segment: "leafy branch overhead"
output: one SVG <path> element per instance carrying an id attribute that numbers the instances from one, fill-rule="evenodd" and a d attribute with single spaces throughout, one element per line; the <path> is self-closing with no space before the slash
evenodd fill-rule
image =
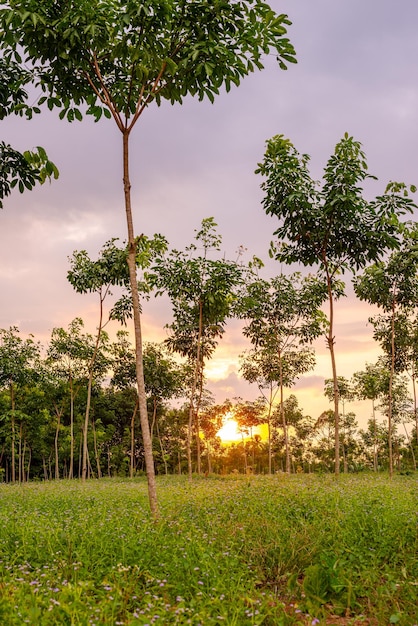
<path id="1" fill-rule="evenodd" d="M 3 200 L 10 195 L 11 191 L 16 187 L 22 193 L 33 188 L 38 181 L 42 185 L 47 179 L 58 179 L 58 169 L 49 159 L 43 147 L 38 147 L 34 150 L 21 153 L 3 141 L 0 144 L 0 208 L 3 208 Z M 29 106 L 26 101 L 28 96 L 25 87 L 32 79 L 32 74 L 23 68 L 16 62 L 0 57 L 0 120 L 13 113 L 30 119 L 34 113 L 40 112 L 39 108 Z"/>
<path id="2" fill-rule="evenodd" d="M 70 4 L 17 0 L 9 3 L 0 13 L 3 36 L 3 48 L 7 47 L 8 58 L 15 59 L 21 46 L 35 64 L 39 82 L 47 93 L 38 104 L 45 102 L 49 108 L 62 107 L 62 115 L 70 121 L 81 118 L 80 106 L 86 103 L 95 118 L 113 115 L 120 127 L 132 126 L 147 105 L 154 99 L 159 105 L 164 98 L 172 103 L 181 101 L 188 94 L 213 100 L 223 85 L 228 92 L 232 84 L 238 85 L 243 77 L 256 69 L 263 69 L 263 56 L 274 52 L 282 70 L 295 61 L 295 50 L 285 34 L 290 23 L 286 15 L 276 15 L 269 5 L 259 0 L 232 2 L 222 0 L 191 2 L 183 0 L 146 1 L 139 4 L 130 0 L 118 3 L 107 0 L 96 3 L 74 2 Z"/>

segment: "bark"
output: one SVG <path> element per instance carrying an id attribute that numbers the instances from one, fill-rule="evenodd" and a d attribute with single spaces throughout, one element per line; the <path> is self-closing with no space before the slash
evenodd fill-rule
<path id="1" fill-rule="evenodd" d="M 126 216 L 128 235 L 128 262 L 130 285 L 132 298 L 135 340 L 136 374 L 141 431 L 142 435 L 150 508 L 153 518 L 157 519 L 159 515 L 152 444 L 148 417 L 144 375 L 141 321 L 136 262 L 136 241 L 134 231 L 131 202 L 131 186 L 129 172 L 129 130 L 122 131 L 123 143 L 123 180 Z"/>
<path id="2" fill-rule="evenodd" d="M 10 383 L 11 407 L 11 413 L 12 411 L 11 420 L 11 480 L 13 484 L 16 481 L 15 464 L 15 402 L 14 389 L 13 380 Z"/>
<path id="3" fill-rule="evenodd" d="M 418 445 L 418 417 L 417 402 L 416 381 L 416 375 L 415 370 L 412 374 L 413 400 L 414 398 L 414 408 L 415 430 L 415 434 L 417 443 Z"/>
<path id="4" fill-rule="evenodd" d="M 74 475 L 74 396 L 73 381 L 71 371 L 70 372 L 69 378 L 70 390 L 70 456 L 69 479 L 72 479 Z"/>
<path id="5" fill-rule="evenodd" d="M 57 409 L 55 406 L 55 410 L 57 419 L 57 423 L 55 433 L 54 443 L 55 455 L 55 480 L 59 480 L 59 455 L 58 442 L 60 425 L 60 421 L 62 413 L 62 411 Z"/>
<path id="6" fill-rule="evenodd" d="M 332 370 L 333 381 L 334 401 L 335 438 L 335 475 L 338 477 L 340 473 L 340 452 L 339 429 L 339 394 L 337 372 L 334 345 L 335 347 L 335 338 L 333 334 L 334 324 L 334 302 L 332 292 L 332 280 L 326 259 L 323 259 L 324 266 L 326 271 L 328 296 L 329 302 L 329 328 L 327 338 L 327 345 L 330 351 Z"/>
<path id="7" fill-rule="evenodd" d="M 166 456 L 160 433 L 158 421 L 158 419 L 156 419 L 156 430 L 159 443 L 162 457 L 164 464 L 165 470 L 165 474 L 168 475 L 168 468 L 166 458 L 165 459 Z"/>
<path id="8" fill-rule="evenodd" d="M 374 471 L 377 472 L 378 466 L 378 455 L 377 434 L 377 426 L 376 419 L 375 406 L 374 399 L 372 399 L 372 415 L 373 423 L 374 435 L 373 448 L 373 457 Z"/>
<path id="9" fill-rule="evenodd" d="M 201 300 L 199 303 L 199 325 L 197 343 L 196 358 L 194 375 L 190 397 L 189 410 L 189 415 L 187 435 L 187 449 L 188 473 L 189 481 L 192 481 L 192 465 L 191 448 L 193 425 L 195 414 L 194 398 L 196 393 L 199 377 L 199 373 L 201 369 L 201 351 L 202 329 L 202 309 L 203 305 Z"/>
<path id="10" fill-rule="evenodd" d="M 102 478 L 102 474 L 100 462 L 100 458 L 98 449 L 97 444 L 97 440 L 94 420 L 93 419 L 92 424 L 93 434 L 94 448 L 96 464 L 97 471 L 97 475 L 98 479 Z"/>
<path id="11" fill-rule="evenodd" d="M 283 379 L 282 356 L 279 350 L 279 377 L 280 395 L 280 399 L 281 415 L 284 437 L 285 446 L 286 464 L 286 473 L 289 474 L 291 473 L 290 458 L 290 454 L 288 436 L 288 432 L 284 408 L 284 398 Z"/>
<path id="12" fill-rule="evenodd" d="M 22 422 L 20 422 L 19 430 L 18 447 L 18 480 L 20 484 L 22 481 Z"/>
<path id="13" fill-rule="evenodd" d="M 132 479 L 134 477 L 135 445 L 135 419 L 138 409 L 139 403 L 137 398 L 134 409 L 131 419 L 131 447 L 130 470 L 130 478 Z"/>
<path id="14" fill-rule="evenodd" d="M 392 305 L 391 330 L 391 361 L 389 385 L 388 404 L 388 435 L 389 457 L 389 475 L 391 479 L 393 475 L 393 458 L 392 435 L 393 400 L 393 383 L 395 368 L 395 323 L 396 301 L 394 297 Z"/>

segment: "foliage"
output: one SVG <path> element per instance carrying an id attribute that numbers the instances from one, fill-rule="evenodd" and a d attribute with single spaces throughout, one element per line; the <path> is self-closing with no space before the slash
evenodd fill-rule
<path id="1" fill-rule="evenodd" d="M 57 168 L 49 159 L 44 149 L 38 146 L 35 150 L 20 153 L 4 142 L 0 142 L 0 208 L 3 208 L 3 199 L 10 195 L 11 191 L 17 186 L 21 194 L 26 190 L 31 190 L 35 185 L 37 181 L 43 184 L 46 180 L 52 178 L 57 179 L 59 174 Z"/>
<path id="2" fill-rule="evenodd" d="M 210 258 L 211 254 L 219 254 L 222 238 L 216 231 L 217 225 L 212 217 L 202 220 L 201 230 L 195 232 L 195 242 L 188 246 L 184 251 L 173 250 L 164 257 L 157 258 L 149 274 L 150 281 L 156 285 L 158 296 L 165 292 L 169 295 L 173 308 L 174 321 L 167 327 L 172 331 L 167 343 L 172 350 L 194 361 L 198 349 L 202 361 L 212 356 L 218 341 L 223 335 L 227 318 L 232 316 L 232 307 L 234 300 L 234 289 L 241 281 L 242 270 L 237 263 L 223 259 Z"/>
<path id="3" fill-rule="evenodd" d="M 232 83 L 238 85 L 244 76 L 263 67 L 262 56 L 274 52 L 282 69 L 295 61 L 295 51 L 286 36 L 286 28 L 290 23 L 285 15 L 277 15 L 266 3 L 256 0 L 228 3 L 224 2 L 165 0 L 156 5 L 153 0 L 142 2 L 140 6 L 127 0 L 121 3 L 105 1 L 84 3 L 58 4 L 51 0 L 42 2 L 12 0 L 0 12 L 6 58 L 19 60 L 18 45 L 30 59 L 39 81 L 46 94 L 39 100 L 50 108 L 62 107 L 60 115 L 71 121 L 82 118 L 81 105 L 87 105 L 87 112 L 99 120 L 103 113 L 106 117 L 114 116 L 118 125 L 132 126 L 145 108 L 154 100 L 159 105 L 163 99 L 180 103 L 187 94 L 213 100 L 223 84 L 228 92 Z"/>
<path id="4" fill-rule="evenodd" d="M 408 196 L 406 185 L 402 183 L 389 183 L 384 194 L 369 202 L 363 198 L 361 184 L 369 177 L 366 160 L 360 144 L 346 133 L 337 145 L 324 170 L 324 184 L 321 191 L 310 176 L 308 165 L 310 157 L 305 154 L 300 155 L 290 141 L 281 135 L 276 136 L 268 141 L 264 161 L 260 163 L 256 172 L 267 178 L 261 186 L 265 193 L 263 205 L 265 213 L 276 216 L 281 222 L 275 233 L 284 242 L 277 252 L 277 259 L 287 263 L 298 262 L 306 266 L 319 266 L 323 271 L 326 264 L 331 275 L 335 276 L 338 271 L 360 269 L 370 262 L 381 258 L 387 249 L 397 248 L 400 242 L 399 217 L 417 208 Z M 411 191 L 415 191 L 415 187 L 411 186 Z"/>
<path id="5" fill-rule="evenodd" d="M 17 187 L 22 194 L 25 189 L 31 190 L 37 182 L 44 183 L 46 179 L 58 178 L 58 169 L 49 159 L 43 147 L 38 147 L 34 150 L 21 153 L 2 141 L 0 145 L 0 208 L 3 208 L 3 201 L 11 192 L 13 188 Z M 0 120 L 13 113 L 26 116 L 29 120 L 34 113 L 40 113 L 40 108 L 30 106 L 26 103 L 28 95 L 25 87 L 32 79 L 32 73 L 22 67 L 19 63 L 0 56 Z"/>
<path id="6" fill-rule="evenodd" d="M 360 144 L 346 133 L 337 145 L 325 168 L 322 190 L 311 177 L 308 168 L 309 156 L 298 152 L 291 142 L 279 134 L 268 141 L 263 161 L 255 171 L 265 178 L 261 186 L 264 192 L 263 207 L 266 213 L 278 217 L 279 225 L 274 234 L 279 238 L 279 244 L 271 244 L 270 254 L 278 260 L 289 264 L 297 262 L 305 266 L 317 266 L 327 288 L 329 308 L 327 344 L 330 351 L 334 392 L 335 443 L 335 473 L 339 473 L 340 459 L 339 441 L 338 382 L 334 343 L 334 300 L 345 292 L 338 275 L 347 271 L 357 271 L 371 262 L 380 260 L 385 252 L 399 247 L 401 240 L 401 230 L 400 217 L 414 209 L 415 205 L 408 196 L 408 189 L 404 183 L 389 183 L 384 194 L 371 201 L 365 200 L 361 185 L 369 177 L 365 155 Z M 415 187 L 411 186 L 410 191 L 415 192 Z"/>
<path id="7" fill-rule="evenodd" d="M 40 344 L 34 341 L 33 334 L 25 339 L 21 338 L 18 328 L 14 326 L 7 329 L 0 329 L 0 388 L 8 387 L 11 385 L 22 385 L 36 378 L 37 374 L 37 365 L 40 354 Z"/>

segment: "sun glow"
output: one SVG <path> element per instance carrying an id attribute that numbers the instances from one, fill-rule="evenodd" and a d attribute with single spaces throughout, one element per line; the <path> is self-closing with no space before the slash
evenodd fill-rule
<path id="1" fill-rule="evenodd" d="M 233 442 L 241 440 L 241 434 L 239 431 L 237 422 L 231 417 L 228 414 L 225 418 L 222 428 L 217 432 L 217 436 L 221 438 L 222 442 L 226 443 L 229 442 Z"/>

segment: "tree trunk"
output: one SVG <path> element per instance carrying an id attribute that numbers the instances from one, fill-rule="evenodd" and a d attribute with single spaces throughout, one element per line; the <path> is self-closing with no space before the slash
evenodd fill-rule
<path id="1" fill-rule="evenodd" d="M 193 422 L 195 414 L 194 399 L 196 393 L 201 365 L 201 349 L 202 327 L 202 303 L 200 300 L 199 305 L 199 326 L 197 344 L 195 369 L 189 404 L 189 415 L 187 435 L 187 449 L 188 473 L 189 481 L 192 481 L 192 466 L 191 447 L 193 426 Z"/>
<path id="2" fill-rule="evenodd" d="M 42 462 L 44 474 L 44 480 L 48 480 L 48 472 L 47 470 L 45 457 L 43 454 L 42 458 Z"/>
<path id="3" fill-rule="evenodd" d="M 15 400 L 13 380 L 10 383 L 11 407 L 11 414 L 12 412 L 11 419 L 11 480 L 13 484 L 16 481 L 15 464 Z"/>
<path id="4" fill-rule="evenodd" d="M 162 440 L 159 429 L 158 419 L 156 419 L 156 430 L 159 443 L 162 457 L 164 465 L 165 470 L 165 474 L 168 475 L 168 469 L 165 452 L 163 445 Z"/>
<path id="5" fill-rule="evenodd" d="M 131 202 L 131 186 L 129 172 L 129 130 L 125 129 L 122 134 L 123 138 L 123 180 L 126 216 L 128 235 L 128 261 L 130 284 L 132 299 L 135 337 L 136 377 L 137 383 L 141 431 L 143 441 L 149 500 L 151 513 L 155 520 L 159 517 L 155 472 L 151 438 L 148 418 L 144 375 L 141 321 L 136 262 L 136 254 L 137 244 L 134 233 Z"/>
<path id="6" fill-rule="evenodd" d="M 88 468 L 87 466 L 88 462 L 88 432 L 91 401 L 92 385 L 93 381 L 94 367 L 99 347 L 103 324 L 103 296 L 100 290 L 100 305 L 99 322 L 93 354 L 89 364 L 89 374 L 87 396 L 84 425 L 83 434 L 83 448 L 82 471 L 82 480 L 85 481 L 86 479 Z"/>
<path id="7" fill-rule="evenodd" d="M 18 449 L 18 482 L 21 483 L 22 481 L 22 422 L 20 422 L 19 428 Z"/>
<path id="8" fill-rule="evenodd" d="M 97 445 L 97 441 L 94 418 L 92 424 L 93 434 L 94 448 L 96 464 L 97 471 L 97 475 L 98 479 L 102 478 L 102 475 L 100 462 L 100 458 Z"/>
<path id="9" fill-rule="evenodd" d="M 373 427 L 374 431 L 373 436 L 374 439 L 373 444 L 373 459 L 374 471 L 377 472 L 378 468 L 378 452 L 377 431 L 377 427 L 375 409 L 374 399 L 372 399 L 372 409 Z"/>
<path id="10" fill-rule="evenodd" d="M 329 302 L 329 327 L 326 342 L 330 351 L 333 380 L 334 402 L 335 441 L 335 475 L 338 477 L 340 473 L 340 452 L 339 429 L 339 394 L 337 372 L 335 354 L 334 348 L 335 344 L 335 338 L 333 334 L 334 326 L 334 304 L 332 292 L 332 280 L 330 275 L 327 260 L 323 259 L 326 272 L 327 282 L 327 287 Z"/>
<path id="11" fill-rule="evenodd" d="M 59 458 L 58 441 L 60 425 L 61 411 L 57 410 L 56 406 L 55 409 L 57 420 L 54 443 L 55 455 L 55 480 L 59 480 Z"/>
<path id="12" fill-rule="evenodd" d="M 70 461 L 69 474 L 68 476 L 71 480 L 74 476 L 74 394 L 72 374 L 71 371 L 69 376 L 70 392 Z"/>
<path id="13" fill-rule="evenodd" d="M 288 432 L 284 408 L 284 398 L 283 379 L 282 356 L 279 350 L 279 376 L 280 398 L 281 416 L 284 435 L 285 450 L 286 460 L 286 473 L 289 474 L 291 473 L 290 458 L 290 454 L 288 436 Z"/>
<path id="14" fill-rule="evenodd" d="M 135 449 L 135 419 L 139 404 L 138 403 L 138 399 L 137 397 L 134 409 L 131 419 L 131 447 L 130 470 L 130 478 L 133 479 L 134 475 L 134 471 Z"/>
<path id="15" fill-rule="evenodd" d="M 200 417 L 199 415 L 201 403 L 203 388 L 203 364 L 201 362 L 199 370 L 199 394 L 195 409 L 195 416 L 196 438 L 197 462 L 197 472 L 200 476 L 201 472 L 201 452 L 200 429 Z"/>
<path id="16" fill-rule="evenodd" d="M 394 298 L 392 306 L 391 331 L 391 361 L 389 385 L 388 402 L 388 436 L 389 458 L 389 475 L 391 479 L 393 475 L 393 459 L 392 436 L 393 391 L 393 383 L 395 367 L 395 320 L 396 302 Z"/>
<path id="17" fill-rule="evenodd" d="M 417 402 L 416 381 L 416 375 L 415 370 L 412 374 L 413 397 L 414 401 L 414 408 L 415 430 L 415 434 L 417 443 L 418 445 L 418 417 Z"/>

